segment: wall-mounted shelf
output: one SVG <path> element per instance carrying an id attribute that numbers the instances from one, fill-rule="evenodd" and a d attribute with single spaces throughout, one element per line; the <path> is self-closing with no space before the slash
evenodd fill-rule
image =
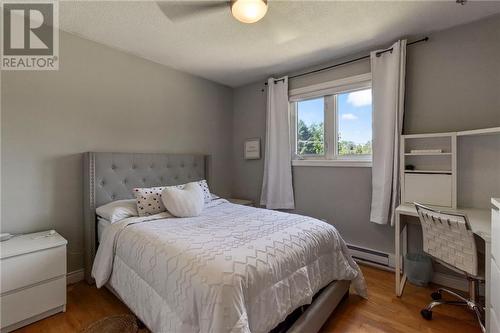
<path id="1" fill-rule="evenodd" d="M 436 133 L 416 134 L 409 134 L 403 135 L 404 138 L 409 139 L 420 139 L 431 138 L 448 137 L 452 135 L 456 135 L 456 132 L 446 132 L 444 133 Z"/>
<path id="2" fill-rule="evenodd" d="M 401 199 L 402 203 L 411 203 L 415 202 L 452 208 L 456 208 L 456 153 L 457 135 L 453 132 L 447 133 L 421 134 L 403 135 L 401 145 Z M 412 169 L 405 169 L 410 166 Z"/>
<path id="3" fill-rule="evenodd" d="M 453 208 L 457 208 L 457 146 L 459 142 L 462 146 L 468 142 L 467 137 L 471 137 L 495 135 L 500 135 L 500 127 L 487 128 L 452 132 L 402 135 L 400 155 L 401 203 L 420 202 L 424 204 L 431 204 Z M 422 152 L 410 152 L 413 150 Z M 423 152 L 425 150 L 434 152 Z"/>
<path id="4" fill-rule="evenodd" d="M 500 134 L 500 127 L 494 127 L 492 128 L 488 128 L 472 130 L 461 131 L 457 132 L 457 136 L 464 136 L 481 135 L 485 135 Z"/>
<path id="5" fill-rule="evenodd" d="M 452 171 L 450 170 L 405 170 L 404 173 L 408 173 L 425 174 L 452 174 Z"/>
<path id="6" fill-rule="evenodd" d="M 450 156 L 453 154 L 451 153 L 443 152 L 441 153 L 406 153 L 403 155 L 408 156 Z"/>

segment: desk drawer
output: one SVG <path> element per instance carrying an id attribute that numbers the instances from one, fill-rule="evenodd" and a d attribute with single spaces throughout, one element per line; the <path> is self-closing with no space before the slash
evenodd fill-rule
<path id="1" fill-rule="evenodd" d="M 66 304 L 66 277 L 62 277 L 57 279 L 9 294 L 0 297 L 1 319 L 1 327 L 3 328 L 40 314 Z"/>
<path id="2" fill-rule="evenodd" d="M 490 302 L 492 310 L 496 313 L 497 318 L 500 318 L 500 269 L 497 264 L 496 260 L 491 260 L 491 268 L 490 291 Z"/>
<path id="3" fill-rule="evenodd" d="M 66 275 L 66 246 L 58 246 L 60 247 L 51 248 L 39 251 L 7 258 L 0 261 L 0 277 L 1 281 L 0 292 L 2 294 L 20 288 L 24 287 L 56 277 Z"/>
<path id="4" fill-rule="evenodd" d="M 500 318 L 498 318 L 492 308 L 490 311 L 490 323 L 489 332 L 492 333 L 499 333 L 500 331 L 500 321 L 499 323 Z"/>
<path id="5" fill-rule="evenodd" d="M 451 175 L 427 174 L 405 174 L 404 195 L 404 201 L 407 203 L 411 203 L 415 202 L 446 207 L 452 207 L 452 179 Z"/>
<path id="6" fill-rule="evenodd" d="M 491 223 L 492 223 L 491 229 L 492 227 L 491 247 L 492 255 L 495 259 L 498 265 L 500 262 L 500 210 L 497 208 L 492 208 L 492 219 Z"/>

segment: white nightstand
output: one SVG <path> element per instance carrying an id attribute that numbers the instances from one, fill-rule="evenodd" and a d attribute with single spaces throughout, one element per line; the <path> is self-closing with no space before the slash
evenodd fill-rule
<path id="1" fill-rule="evenodd" d="M 254 205 L 253 201 L 244 199 L 230 198 L 229 198 L 225 200 L 227 200 L 232 203 L 237 204 L 248 206 L 254 206 Z"/>
<path id="2" fill-rule="evenodd" d="M 46 231 L 37 233 L 21 235 L 0 243 L 0 308 L 1 314 L 0 318 L 1 332 L 8 332 L 59 312 L 65 311 L 66 303 L 66 247 L 67 241 L 59 234 Z"/>

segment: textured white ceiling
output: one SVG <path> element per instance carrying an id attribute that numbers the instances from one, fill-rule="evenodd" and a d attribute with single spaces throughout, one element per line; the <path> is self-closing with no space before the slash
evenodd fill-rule
<path id="1" fill-rule="evenodd" d="M 256 81 L 272 74 L 287 72 L 324 62 L 392 41 L 402 36 L 420 35 L 475 20 L 500 12 L 500 1 L 470 1 L 464 6 L 456 4 L 454 0 L 444 1 L 372 1 L 366 2 L 350 1 L 270 1 L 267 15 L 258 23 L 249 25 L 241 23 L 232 18 L 229 10 L 210 11 L 205 14 L 172 21 L 161 11 L 156 2 L 146 1 L 74 1 L 60 2 L 60 26 L 64 30 L 101 43 L 132 53 L 141 57 L 233 87 Z"/>

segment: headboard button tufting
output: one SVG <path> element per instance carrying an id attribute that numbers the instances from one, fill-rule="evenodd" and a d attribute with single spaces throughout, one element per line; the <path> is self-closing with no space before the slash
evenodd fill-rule
<path id="1" fill-rule="evenodd" d="M 180 154 L 133 153 L 113 153 L 91 152 L 84 155 L 84 177 L 86 185 L 84 196 L 85 239 L 90 241 L 85 243 L 85 264 L 87 268 L 92 267 L 96 249 L 96 229 L 95 208 L 110 202 L 122 199 L 133 198 L 134 188 L 157 186 L 172 186 L 205 178 L 205 166 L 206 160 L 204 155 Z M 90 271 L 88 268 L 85 273 L 88 281 L 90 281 Z"/>

